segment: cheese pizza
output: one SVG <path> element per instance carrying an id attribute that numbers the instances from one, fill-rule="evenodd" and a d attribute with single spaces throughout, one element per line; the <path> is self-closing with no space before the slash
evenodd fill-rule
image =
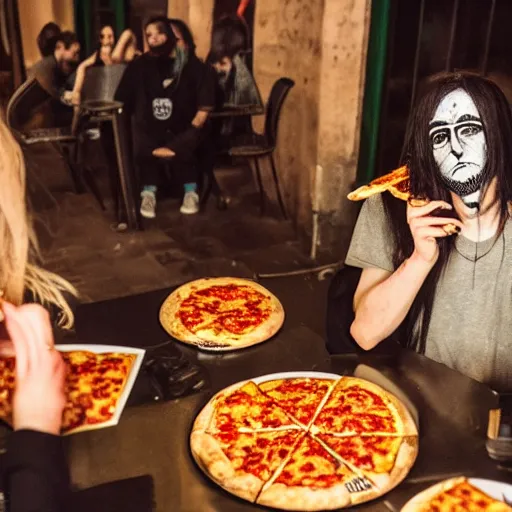
<path id="1" fill-rule="evenodd" d="M 398 484 L 406 476 L 418 453 L 417 428 L 405 407 L 392 395 L 365 380 L 349 377 L 336 378 L 294 377 L 242 382 L 229 387 L 213 397 L 196 418 L 190 438 L 192 454 L 199 465 L 218 484 L 235 495 L 262 505 L 289 510 L 327 510 L 350 506 L 380 496 Z"/>
<path id="2" fill-rule="evenodd" d="M 85 351 L 61 352 L 67 367 L 65 386 L 66 404 L 63 412 L 62 433 L 67 434 L 75 433 L 93 428 L 108 421 L 113 417 L 118 402 L 128 378 L 132 366 L 136 358 L 136 354 L 108 353 L 96 353 Z M 0 419 L 12 425 L 12 398 L 15 387 L 15 358 L 0 358 Z"/>
<path id="3" fill-rule="evenodd" d="M 460 477 L 443 481 L 423 491 L 413 498 L 403 507 L 401 512 L 429 512 L 433 511 L 440 512 L 512 512 L 512 507 L 501 501 L 490 496 L 472 484 L 464 477 Z"/>
<path id="4" fill-rule="evenodd" d="M 219 350 L 228 350 L 246 347 L 269 339 L 280 329 L 284 320 L 284 311 L 282 305 L 274 295 L 257 283 L 249 280 L 237 278 L 206 278 L 187 283 L 175 290 L 164 302 L 160 311 L 160 321 L 165 330 L 172 336 L 180 341 L 206 349 Z"/>

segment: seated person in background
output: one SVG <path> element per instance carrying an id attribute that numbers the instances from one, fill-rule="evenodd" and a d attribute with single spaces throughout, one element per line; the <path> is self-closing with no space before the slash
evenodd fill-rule
<path id="1" fill-rule="evenodd" d="M 100 32 L 98 49 L 88 58 L 79 64 L 77 72 L 72 94 L 72 103 L 77 106 L 80 102 L 80 96 L 84 81 L 87 68 L 94 66 L 106 66 L 119 63 L 129 62 L 135 58 L 139 53 L 136 46 L 136 40 L 135 36 L 131 30 L 125 30 L 116 45 L 114 30 L 111 26 L 107 25 L 102 27 Z"/>
<path id="2" fill-rule="evenodd" d="M 216 110 L 223 109 L 262 106 L 261 98 L 253 76 L 246 65 L 245 56 L 249 47 L 249 38 L 247 28 L 243 19 L 235 17 L 227 17 L 220 20 L 213 28 L 212 43 L 207 62 L 213 66 L 217 73 L 216 104 Z M 228 149 L 232 143 L 232 135 L 252 134 L 252 125 L 250 116 L 230 116 L 216 119 L 213 128 L 216 150 Z"/>
<path id="3" fill-rule="evenodd" d="M 56 126 L 63 126 L 70 125 L 73 113 L 69 105 L 74 79 L 74 73 L 78 64 L 80 55 L 80 45 L 74 33 L 66 31 L 59 34 L 56 41 L 54 52 L 33 65 L 28 74 L 29 78 L 36 78 L 41 85 L 54 99 L 52 106 L 53 112 L 56 118 L 55 122 Z"/>
<path id="4" fill-rule="evenodd" d="M 355 319 L 351 327 L 351 335 L 362 348 L 369 350 L 400 328 L 400 343 L 488 385 L 499 391 L 512 390 L 512 313 L 512 222 L 510 218 L 510 202 L 512 198 L 512 118 L 507 100 L 496 84 L 484 78 L 467 73 L 453 73 L 433 77 L 411 115 L 403 153 L 410 176 L 411 197 L 425 199 L 427 204 L 419 205 L 417 201 L 402 202 L 387 194 L 370 197 L 362 206 L 345 263 L 363 269 L 354 298 Z M 457 218 L 447 218 L 442 212 L 456 212 Z M 458 232 L 444 228 L 447 224 L 453 224 Z"/>
<path id="5" fill-rule="evenodd" d="M 184 197 L 180 212 L 184 214 L 193 214 L 199 212 L 199 198 L 197 192 L 198 171 L 197 152 L 204 134 L 204 127 L 214 104 L 214 77 L 211 68 L 200 61 L 191 48 L 187 53 L 187 61 L 179 70 L 176 65 L 176 37 L 167 18 L 159 17 L 150 20 L 145 27 L 145 33 L 150 50 L 128 65 L 114 98 L 124 103 L 126 112 L 133 116 L 136 123 L 135 142 L 135 156 L 143 186 L 142 194 L 141 215 L 147 218 L 155 218 L 156 195 L 163 158 L 167 158 L 184 186 Z"/>
<path id="6" fill-rule="evenodd" d="M 37 44 L 40 51 L 42 58 L 47 57 L 53 55 L 57 41 L 58 36 L 60 35 L 61 31 L 60 27 L 54 22 L 50 22 L 43 26 L 37 38 Z"/>
<path id="7" fill-rule="evenodd" d="M 50 310 L 56 310 L 59 325 L 67 330 L 73 326 L 73 313 L 64 297 L 64 293 L 75 294 L 73 287 L 62 278 L 35 265 L 39 253 L 36 238 L 29 220 L 25 202 L 25 169 L 21 150 L 4 123 L 0 120 L 0 231 L 2 235 L 2 270 L 0 278 L 5 322 L 0 324 L 0 355 L 16 355 L 16 390 L 13 398 L 15 431 L 8 439 L 6 461 L 2 469 L 8 511 L 17 512 L 47 511 L 63 512 L 71 510 L 66 506 L 69 489 L 69 479 L 59 435 L 63 408 L 65 404 L 63 395 L 64 365 L 59 353 L 53 349 L 53 336 L 48 314 L 41 306 L 34 304 L 19 306 L 24 302 L 37 301 Z"/>

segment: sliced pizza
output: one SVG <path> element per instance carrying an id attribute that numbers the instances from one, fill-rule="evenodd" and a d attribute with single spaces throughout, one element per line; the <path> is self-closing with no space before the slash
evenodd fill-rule
<path id="1" fill-rule="evenodd" d="M 370 182 L 368 185 L 362 186 L 348 194 L 348 200 L 357 201 L 365 199 L 373 195 L 381 193 L 387 190 L 391 191 L 391 187 L 396 187 L 403 182 L 409 181 L 409 173 L 406 166 L 403 166 L 387 174 L 379 177 Z"/>
<path id="2" fill-rule="evenodd" d="M 331 510 L 362 502 L 377 496 L 379 490 L 368 480 L 360 477 L 330 454 L 324 447 L 307 434 L 303 439 L 290 457 L 264 486 L 256 502 L 262 505 L 284 509 L 305 511 L 316 510 Z"/>
<path id="3" fill-rule="evenodd" d="M 512 507 L 503 502 L 492 497 L 473 485 L 464 477 L 460 477 L 443 481 L 425 490 L 413 498 L 403 507 L 401 512 L 429 512 L 433 511 L 442 512 L 512 512 Z"/>
<path id="4" fill-rule="evenodd" d="M 259 385 L 259 388 L 267 395 L 273 398 L 279 405 L 283 409 L 297 420 L 303 427 L 307 429 L 313 419 L 316 412 L 328 395 L 331 390 L 337 381 L 331 379 L 305 378 L 292 378 L 290 379 L 280 379 L 267 381 Z"/>
<path id="5" fill-rule="evenodd" d="M 240 497 L 250 501 L 255 501 L 264 484 L 268 481 L 292 451 L 295 446 L 305 434 L 299 430 L 289 430 L 285 431 L 276 431 L 252 433 L 241 433 L 236 431 L 220 432 L 210 434 L 200 431 L 193 432 L 191 436 L 191 450 L 196 460 L 220 486 Z"/>
<path id="6" fill-rule="evenodd" d="M 237 430 L 246 432 L 282 429 L 300 429 L 299 424 L 290 417 L 271 397 L 264 394 L 253 381 L 249 381 L 242 385 L 236 384 L 219 393 L 207 405 L 198 416 L 194 424 L 194 430 L 205 431 L 212 433 Z"/>
<path id="7" fill-rule="evenodd" d="M 310 430 L 315 434 L 319 433 L 341 435 L 352 435 L 365 433 L 376 435 L 396 435 L 400 436 L 417 435 L 417 429 L 410 415 L 401 402 L 378 386 L 362 379 L 349 377 L 339 380 L 325 404 L 318 412 Z"/>
<path id="8" fill-rule="evenodd" d="M 318 439 L 337 455 L 340 459 L 352 469 L 370 479 L 379 489 L 383 494 L 403 480 L 416 458 L 418 451 L 417 437 L 413 436 L 404 437 L 390 436 L 347 436 L 343 437 L 319 434 Z"/>

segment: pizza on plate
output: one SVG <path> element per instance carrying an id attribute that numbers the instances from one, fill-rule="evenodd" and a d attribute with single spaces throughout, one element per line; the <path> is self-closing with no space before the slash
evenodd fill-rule
<path id="1" fill-rule="evenodd" d="M 327 378 L 317 377 L 261 378 L 232 385 L 214 396 L 197 416 L 190 436 L 191 451 L 197 463 L 220 486 L 241 498 L 266 506 L 288 510 L 315 511 L 346 507 L 378 497 L 395 486 L 406 476 L 416 457 L 418 449 L 416 425 L 401 402 L 381 388 L 361 379 L 351 377 Z M 328 422 L 328 417 L 337 419 Z"/>
<path id="2" fill-rule="evenodd" d="M 512 512 L 512 507 L 501 501 L 495 499 L 487 494 L 477 487 L 473 485 L 464 476 L 443 481 L 425 490 L 413 498 L 402 508 L 402 512 L 495 512 Z"/>
<path id="3" fill-rule="evenodd" d="M 176 289 L 164 302 L 160 311 L 160 321 L 165 330 L 172 336 L 180 341 L 207 349 L 218 350 L 228 350 L 246 347 L 269 339 L 280 329 L 284 320 L 284 310 L 278 299 L 266 289 L 257 283 L 249 280 L 237 278 L 207 278 L 190 282 Z"/>
<path id="4" fill-rule="evenodd" d="M 85 351 L 61 352 L 67 367 L 65 386 L 65 393 L 67 400 L 63 413 L 62 434 L 69 434 L 95 428 L 100 424 L 107 422 L 113 417 L 117 404 L 125 386 L 133 364 L 136 358 L 136 354 L 112 353 L 96 353 Z M 0 358 L 0 419 L 12 425 L 12 398 L 15 387 L 15 357 L 10 358 Z"/>

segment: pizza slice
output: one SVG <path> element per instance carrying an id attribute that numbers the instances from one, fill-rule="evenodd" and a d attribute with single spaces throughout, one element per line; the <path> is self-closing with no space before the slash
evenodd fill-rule
<path id="1" fill-rule="evenodd" d="M 279 406 L 296 419 L 304 428 L 308 428 L 318 408 L 327 397 L 329 393 L 337 381 L 329 379 L 307 378 L 291 378 L 289 379 L 278 379 L 269 381 L 259 384 L 259 387 L 266 395 L 271 397 L 279 403 Z"/>
<path id="2" fill-rule="evenodd" d="M 200 430 L 212 433 L 224 431 L 236 431 L 249 432 L 282 429 L 300 429 L 299 425 L 269 396 L 265 395 L 254 382 L 250 381 L 242 385 L 238 384 L 232 386 L 221 392 L 207 404 L 198 416 L 194 424 L 194 430 Z"/>
<path id="3" fill-rule="evenodd" d="M 416 459 L 418 448 L 417 437 L 413 436 L 407 437 L 385 436 L 349 436 L 343 437 L 319 434 L 318 439 L 337 455 L 340 459 L 356 472 L 370 479 L 379 489 L 381 493 L 385 493 L 404 479 Z"/>
<path id="4" fill-rule="evenodd" d="M 61 352 L 68 368 L 65 386 L 67 401 L 63 414 L 62 432 L 66 434 L 79 432 L 109 421 L 113 416 L 127 380 L 132 366 L 136 358 L 136 354 L 107 353 L 99 354 L 87 351 Z"/>
<path id="5" fill-rule="evenodd" d="M 264 484 L 268 481 L 282 463 L 290 454 L 295 446 L 305 434 L 299 430 L 288 430 L 253 433 L 242 433 L 234 431 L 211 434 L 201 431 L 194 431 L 191 436 L 191 449 L 195 459 L 220 486 L 236 495 L 250 501 L 255 501 Z"/>
<path id="6" fill-rule="evenodd" d="M 10 357 L 8 358 L 0 358 L 0 419 L 12 426 L 12 400 L 15 387 L 15 357 Z"/>
<path id="7" fill-rule="evenodd" d="M 501 501 L 495 499 L 473 485 L 464 477 L 460 477 L 441 482 L 420 493 L 412 499 L 403 507 L 402 512 L 429 512 L 433 511 L 444 512 L 512 512 L 512 507 Z"/>
<path id="8" fill-rule="evenodd" d="M 323 446 L 307 434 L 295 450 L 265 485 L 256 501 L 258 504 L 287 510 L 298 510 L 302 511 L 317 510 L 330 510 L 344 507 L 370 499 L 378 495 L 378 490 L 369 480 L 360 477 L 330 454 Z"/>
<path id="9" fill-rule="evenodd" d="M 379 177 L 373 180 L 367 185 L 360 187 L 348 194 L 348 200 L 357 201 L 365 199 L 373 195 L 378 194 L 390 189 L 391 187 L 395 187 L 402 182 L 409 181 L 409 173 L 406 166 L 403 166 L 387 174 Z"/>
<path id="10" fill-rule="evenodd" d="M 411 435 L 417 435 L 417 430 L 413 420 L 403 404 L 392 395 L 376 385 L 362 379 L 351 377 L 345 377 L 338 382 L 323 407 L 318 411 L 311 428 L 312 433 L 332 434 L 341 436 L 362 434 L 406 436 Z"/>
<path id="11" fill-rule="evenodd" d="M 135 354 L 110 353 L 99 354 L 87 351 L 61 352 L 67 367 L 65 386 L 66 403 L 64 410 L 61 430 L 63 434 L 69 434 L 93 428 L 110 420 L 114 414 L 136 356 Z M 0 418 L 12 426 L 12 397 L 15 387 L 15 358 L 0 358 Z"/>

